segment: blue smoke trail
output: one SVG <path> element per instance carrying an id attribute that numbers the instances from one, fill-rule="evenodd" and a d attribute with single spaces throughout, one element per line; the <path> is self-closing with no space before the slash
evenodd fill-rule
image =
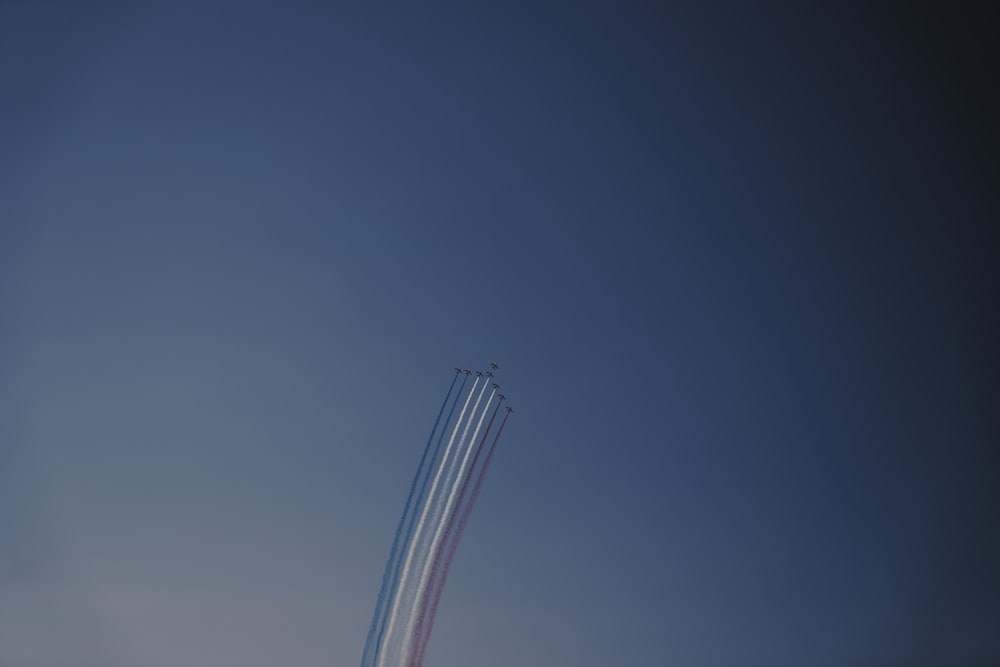
<path id="1" fill-rule="evenodd" d="M 381 641 L 384 624 L 385 601 L 389 593 L 395 586 L 398 581 L 400 538 L 405 524 L 407 528 L 404 543 L 408 542 L 412 533 L 414 514 L 411 510 L 413 506 L 413 499 L 418 483 L 423 478 L 418 499 L 418 505 L 425 492 L 430 465 L 425 466 L 428 454 L 443 413 L 448 403 L 458 377 L 457 373 L 452 381 L 433 426 L 432 430 L 421 457 L 417 472 L 412 482 L 401 519 L 395 534 L 377 600 L 372 623 L 368 633 L 362 660 L 362 667 L 372 666 L 377 656 L 373 652 Z M 443 436 L 468 377 L 465 376 L 447 417 L 431 459 L 436 458 Z M 373 643 L 377 627 L 378 629 L 378 642 Z"/>

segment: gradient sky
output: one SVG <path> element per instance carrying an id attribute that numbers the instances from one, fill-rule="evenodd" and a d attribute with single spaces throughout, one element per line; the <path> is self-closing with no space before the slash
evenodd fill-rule
<path id="1" fill-rule="evenodd" d="M 1000 520 L 997 261 L 998 154 L 995 23 L 984 9 L 889 9 L 704 4 L 673 6 L 510 3 L 119 3 L 0 2 L 0 665 L 7 667 L 346 667 L 358 664 L 395 525 L 453 367 L 502 366 L 498 377 L 515 409 L 452 570 L 427 657 L 427 667 L 982 665 L 1000 664 Z"/>

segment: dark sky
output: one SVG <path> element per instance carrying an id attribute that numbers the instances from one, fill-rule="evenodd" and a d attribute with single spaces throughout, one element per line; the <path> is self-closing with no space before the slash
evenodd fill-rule
<path id="1" fill-rule="evenodd" d="M 455 562 L 427 656 L 427 666 L 960 666 L 1000 665 L 1000 375 L 996 232 L 1000 201 L 996 18 L 987 4 L 893 5 L 530 3 L 101 3 L 0 1 L 0 664 L 4 667 L 304 667 L 358 664 L 396 521 L 453 367 L 501 363 L 499 378 L 515 410 Z"/>

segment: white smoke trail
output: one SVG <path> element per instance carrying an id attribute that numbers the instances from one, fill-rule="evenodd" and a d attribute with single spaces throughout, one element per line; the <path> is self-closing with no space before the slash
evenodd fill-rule
<path id="1" fill-rule="evenodd" d="M 446 467 L 458 431 L 464 420 L 467 409 L 480 378 L 477 377 L 464 404 L 444 453 L 421 512 L 420 518 L 409 545 L 401 574 L 388 616 L 389 620 L 387 624 L 383 642 L 383 648 L 395 642 L 394 633 L 401 602 L 403 597 L 408 597 L 405 593 L 417 545 L 423 542 L 421 538 L 429 510 L 435 505 L 434 498 L 443 472 Z M 391 651 L 379 650 L 378 667 L 384 667 L 387 655 Z M 476 402 L 477 408 L 486 387 L 485 383 Z M 462 439 L 463 441 L 471 423 L 470 415 L 470 424 L 466 426 Z M 403 641 L 407 640 L 404 634 Z"/>
<path id="2" fill-rule="evenodd" d="M 423 604 L 422 598 L 427 585 L 430 572 L 437 550 L 441 547 L 440 542 L 441 535 L 447 523 L 469 459 L 491 403 L 497 392 L 494 388 L 481 413 L 476 428 L 466 446 L 463 458 L 454 477 L 449 476 L 453 481 L 443 509 L 439 516 L 435 530 L 429 544 L 429 551 L 422 561 L 423 565 L 418 582 L 416 592 L 412 599 L 410 612 L 406 618 L 404 638 L 411 638 L 419 611 Z M 403 666 L 408 665 L 409 656 L 414 647 L 414 641 L 406 641 L 401 652 Z M 472 419 L 461 437 L 464 443 Z M 482 397 L 482 390 L 473 410 L 473 416 Z M 483 391 L 487 388 L 484 383 Z"/>

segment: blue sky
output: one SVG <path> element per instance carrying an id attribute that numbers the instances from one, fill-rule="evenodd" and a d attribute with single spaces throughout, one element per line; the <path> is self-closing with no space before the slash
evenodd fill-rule
<path id="1" fill-rule="evenodd" d="M 802 7 L 467 5 L 74 4 L 0 3 L 0 614 L 0 663 L 6 667 L 152 667 L 357 665 L 398 515 L 453 367 L 502 365 L 498 378 L 516 409 L 453 567 L 427 657 L 427 665 L 981 665 L 1000 660 L 1000 534 L 997 529 L 996 254 L 988 229 L 997 212 L 995 98 L 979 77 L 989 51 L 975 16 Z"/>

